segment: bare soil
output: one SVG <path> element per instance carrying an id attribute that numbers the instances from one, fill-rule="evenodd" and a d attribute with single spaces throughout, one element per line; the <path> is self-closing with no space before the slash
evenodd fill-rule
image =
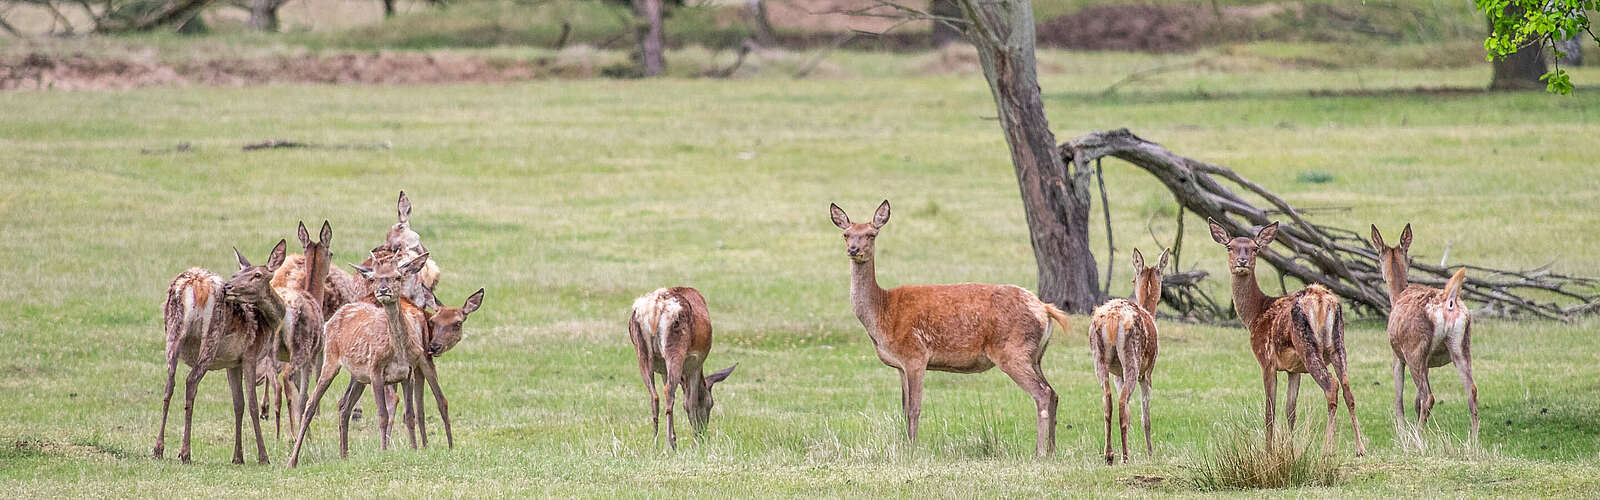
<path id="1" fill-rule="evenodd" d="M 560 74 L 568 77 L 570 71 L 593 71 L 588 68 L 559 65 L 558 58 L 526 60 L 503 60 L 461 55 L 414 53 L 360 53 L 232 58 L 173 63 L 116 57 L 100 58 L 78 54 L 62 56 L 35 53 L 13 58 L 0 58 L 0 90 L 111 90 L 158 86 L 204 85 L 209 86 L 244 86 L 278 83 L 303 83 L 405 85 L 468 82 L 495 82 L 525 80 Z"/>

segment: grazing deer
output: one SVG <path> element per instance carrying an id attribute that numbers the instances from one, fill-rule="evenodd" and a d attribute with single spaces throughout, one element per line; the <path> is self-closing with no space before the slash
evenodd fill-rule
<path id="1" fill-rule="evenodd" d="M 1268 445 L 1272 444 L 1276 405 L 1276 371 L 1287 372 L 1286 420 L 1291 433 L 1294 427 L 1300 374 L 1308 372 L 1325 393 L 1328 415 L 1325 431 L 1325 450 L 1332 451 L 1337 407 L 1341 386 L 1355 437 L 1358 457 L 1366 452 L 1355 412 L 1355 400 L 1348 382 L 1342 306 L 1337 296 L 1320 285 L 1312 284 L 1288 296 L 1273 297 L 1263 294 L 1256 280 L 1254 267 L 1258 254 L 1274 240 L 1278 225 L 1276 221 L 1260 229 L 1254 238 L 1230 236 L 1225 228 L 1215 221 L 1208 219 L 1212 238 L 1227 248 L 1235 309 L 1251 335 L 1251 346 L 1261 368 L 1265 394 L 1265 437 Z M 1329 373 L 1329 365 L 1336 372 L 1337 378 Z"/>
<path id="2" fill-rule="evenodd" d="M 1123 463 L 1128 461 L 1127 435 L 1129 424 L 1128 400 L 1135 380 L 1140 385 L 1143 414 L 1141 419 L 1148 456 L 1153 456 L 1149 403 L 1150 397 L 1151 376 L 1156 359 L 1158 343 L 1157 330 L 1153 314 L 1160 300 L 1162 271 L 1167 265 L 1169 251 L 1163 250 L 1155 267 L 1146 267 L 1142 254 L 1136 248 L 1133 252 L 1134 288 L 1132 300 L 1114 299 L 1096 308 L 1093 313 L 1089 336 L 1096 373 L 1102 387 L 1105 428 L 1105 461 L 1110 466 L 1115 460 L 1112 445 L 1112 385 L 1108 373 L 1115 377 L 1121 392 L 1117 405 L 1120 421 Z"/>
<path id="3" fill-rule="evenodd" d="M 1408 254 L 1412 238 L 1411 226 L 1406 224 L 1397 247 L 1386 246 L 1376 226 L 1372 227 L 1371 241 L 1377 250 L 1381 272 L 1389 288 L 1391 307 L 1387 328 L 1390 344 L 1395 356 L 1393 368 L 1395 383 L 1395 417 L 1397 421 L 1404 421 L 1404 374 L 1408 367 L 1418 391 L 1416 405 L 1419 426 L 1426 424 L 1434 402 L 1428 370 L 1454 362 L 1467 395 L 1471 422 L 1470 441 L 1477 442 L 1479 428 L 1477 390 L 1472 376 L 1470 343 L 1471 323 L 1470 313 L 1461 297 L 1461 289 L 1465 276 L 1465 268 L 1456 271 L 1443 290 L 1426 286 L 1409 284 L 1407 278 L 1410 261 Z"/>
<path id="4" fill-rule="evenodd" d="M 388 384 L 399 383 L 410 402 L 413 389 L 412 381 L 413 361 L 423 357 L 422 330 L 425 317 L 423 311 L 399 294 L 404 279 L 420 270 L 429 255 L 425 253 L 402 264 L 390 259 L 378 259 L 374 268 L 355 267 L 367 280 L 372 299 L 342 306 L 325 324 L 324 357 L 318 381 L 301 418 L 301 425 L 289 466 L 296 467 L 304 441 L 321 398 L 342 366 L 351 370 L 351 379 L 343 400 L 353 401 L 358 399 L 367 384 L 373 385 L 377 401 L 386 401 Z M 380 404 L 378 410 L 382 449 L 388 450 L 393 420 L 386 404 Z M 341 457 L 348 456 L 348 420 L 353 404 L 341 405 L 340 442 Z M 412 409 L 408 403 L 406 419 L 410 421 Z"/>
<path id="5" fill-rule="evenodd" d="M 1052 317 L 1065 328 L 1067 317 L 1062 311 L 1039 300 L 1033 293 L 1016 286 L 966 283 L 953 285 L 914 285 L 885 290 L 878 285 L 874 264 L 874 239 L 890 218 L 890 205 L 885 199 L 869 223 L 852 223 L 845 212 L 835 204 L 830 204 L 831 221 L 842 230 L 846 252 L 851 262 L 850 296 L 854 311 L 866 330 L 881 361 L 901 373 L 902 406 L 907 422 L 907 437 L 913 444 L 916 440 L 925 371 L 929 370 L 976 374 L 997 365 L 1034 399 L 1038 412 L 1036 453 L 1043 456 L 1054 452 L 1057 396 L 1045 377 L 1040 365 L 1050 338 Z"/>
<path id="6" fill-rule="evenodd" d="M 467 318 L 481 306 L 485 290 L 481 288 L 469 297 L 461 307 L 444 307 L 432 313 L 425 313 L 426 320 L 422 339 L 417 340 L 427 356 L 413 361 L 412 382 L 414 386 L 415 422 L 407 421 L 408 433 L 420 433 L 422 447 L 427 448 L 427 435 L 425 425 L 425 410 L 422 385 L 425 381 L 430 387 L 440 411 L 447 438 L 447 447 L 453 448 L 453 437 L 446 399 L 438 383 L 434 360 L 455 346 L 464 336 L 463 325 Z M 358 394 L 356 400 L 348 400 L 342 397 L 338 404 L 342 411 L 345 406 L 350 406 L 352 414 L 360 399 Z M 390 415 L 397 409 L 398 398 L 391 397 L 388 401 Z M 394 392 L 392 387 L 389 391 L 392 396 Z"/>
<path id="7" fill-rule="evenodd" d="M 176 277 L 169 286 L 163 312 L 166 341 L 167 374 L 162 407 L 162 419 L 153 453 L 158 459 L 164 455 L 164 437 L 177 364 L 180 359 L 192 368 L 185 382 L 184 433 L 179 458 L 184 464 L 191 461 L 190 439 L 195 395 L 205 372 L 226 369 L 233 402 L 235 435 L 233 463 L 243 464 L 242 421 L 248 403 L 260 464 L 267 464 L 268 460 L 260 429 L 258 401 L 255 395 L 255 366 L 270 345 L 285 313 L 285 303 L 270 286 L 271 273 L 283 262 L 286 242 L 281 239 L 271 253 L 266 266 L 254 266 L 234 249 L 240 268 L 226 283 L 217 275 L 200 268 L 190 268 Z"/>
<path id="8" fill-rule="evenodd" d="M 314 375 L 314 363 L 321 349 L 322 329 L 324 321 L 324 308 L 322 304 L 328 279 L 331 256 L 330 248 L 332 235 L 331 225 L 325 220 L 317 241 L 312 240 L 303 222 L 298 225 L 297 236 L 303 247 L 302 264 L 298 270 L 291 273 L 280 287 L 277 272 L 273 275 L 274 290 L 284 301 L 286 309 L 273 354 L 278 361 L 286 362 L 280 368 L 279 377 L 287 382 L 279 385 L 280 397 L 289 399 L 290 435 L 295 435 L 296 418 L 306 402 L 307 391 Z"/>
<path id="9" fill-rule="evenodd" d="M 659 437 L 660 402 L 654 385 L 656 373 L 663 375 L 665 384 L 668 443 L 675 450 L 676 438 L 673 405 L 674 394 L 681 385 L 684 395 L 683 404 L 696 438 L 705 432 L 713 405 L 712 387 L 730 375 L 737 365 L 704 376 L 703 365 L 710 351 L 712 342 L 712 328 L 705 299 L 696 289 L 688 287 L 658 288 L 634 301 L 628 325 L 630 339 L 636 351 L 640 373 L 651 397 L 653 433 Z"/>

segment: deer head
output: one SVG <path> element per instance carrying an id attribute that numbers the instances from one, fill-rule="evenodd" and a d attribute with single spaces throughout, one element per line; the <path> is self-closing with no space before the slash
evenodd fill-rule
<path id="1" fill-rule="evenodd" d="M 1134 288 L 1133 301 L 1153 313 L 1161 293 L 1161 281 L 1162 271 L 1167 265 L 1170 249 L 1164 249 L 1160 255 L 1158 262 L 1154 267 L 1146 267 L 1144 259 L 1139 249 L 1134 249 L 1132 259 L 1134 276 L 1133 281 Z"/>
<path id="2" fill-rule="evenodd" d="M 402 264 L 397 263 L 398 258 L 373 258 L 373 267 L 369 268 L 356 264 L 349 264 L 355 269 L 367 280 L 368 287 L 378 304 L 387 306 L 397 303 L 397 294 L 401 292 L 405 279 L 421 270 L 430 254 L 424 253 Z"/>
<path id="3" fill-rule="evenodd" d="M 411 211 L 411 203 L 405 193 L 401 190 L 397 203 L 397 210 L 398 220 L 388 232 L 385 239 L 387 244 L 404 249 L 420 248 L 420 236 L 409 226 L 409 218 Z"/>
<path id="4" fill-rule="evenodd" d="M 1241 237 L 1231 237 L 1226 230 L 1217 222 L 1208 218 L 1211 235 L 1216 242 L 1227 247 L 1228 251 L 1228 261 L 1231 273 L 1235 275 L 1253 275 L 1256 258 L 1260 250 L 1266 247 L 1274 240 L 1279 222 L 1275 221 L 1261 228 L 1253 238 Z"/>
<path id="5" fill-rule="evenodd" d="M 323 261 L 331 258 L 331 241 L 332 233 L 331 226 L 328 221 L 325 221 L 320 231 L 318 241 L 312 241 L 306 227 L 302 220 L 299 224 L 297 231 L 297 236 L 303 248 L 304 254 L 307 258 L 318 257 Z"/>
<path id="6" fill-rule="evenodd" d="M 845 211 L 835 204 L 830 204 L 830 213 L 832 222 L 843 231 L 847 256 L 855 263 L 866 263 L 873 260 L 874 252 L 874 242 L 879 230 L 888 222 L 890 215 L 890 203 L 885 199 L 877 209 L 871 222 L 857 224 L 851 223 Z"/>
<path id="7" fill-rule="evenodd" d="M 710 412 L 714 405 L 712 390 L 715 384 L 724 380 L 733 372 L 737 364 L 703 377 L 702 389 L 697 394 L 693 407 L 688 409 L 689 419 L 696 433 L 703 433 L 708 424 Z"/>
<path id="8" fill-rule="evenodd" d="M 1378 262 L 1383 279 L 1387 282 L 1395 282 L 1404 283 L 1409 265 L 1409 247 L 1412 242 L 1412 232 L 1411 227 L 1408 222 L 1401 234 L 1399 244 L 1393 247 L 1387 247 L 1376 225 L 1371 225 L 1371 241 L 1378 253 Z"/>
<path id="9" fill-rule="evenodd" d="M 223 287 L 224 299 L 232 303 L 257 303 L 270 293 L 272 275 L 285 260 L 286 240 L 280 240 L 270 254 L 268 262 L 265 266 L 254 266 L 234 247 L 234 252 L 239 264 L 240 268 Z"/>
<path id="10" fill-rule="evenodd" d="M 484 294 L 484 289 L 480 288 L 477 292 L 468 297 L 462 307 L 458 308 L 443 307 L 429 317 L 428 337 L 424 346 L 428 355 L 436 357 L 456 345 L 463 337 L 462 325 L 469 315 L 474 312 L 480 307 Z"/>

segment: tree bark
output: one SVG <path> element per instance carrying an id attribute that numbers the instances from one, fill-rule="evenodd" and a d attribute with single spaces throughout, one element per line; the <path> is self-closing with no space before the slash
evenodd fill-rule
<path id="1" fill-rule="evenodd" d="M 976 47 L 997 108 L 1000 124 L 1009 147 L 1022 198 L 1038 269 L 1038 293 L 1042 299 L 1072 312 L 1087 313 L 1102 301 L 1093 255 L 1088 245 L 1089 187 L 1093 170 L 1079 163 L 1070 177 L 1046 118 L 1036 73 L 1034 20 L 1030 0 L 957 0 L 967 22 L 965 33 Z"/>
<path id="2" fill-rule="evenodd" d="M 395 0 L 382 0 L 384 11 L 384 15 L 385 19 L 391 18 L 395 15 L 396 11 L 395 4 Z"/>
<path id="3" fill-rule="evenodd" d="M 249 27 L 256 30 L 274 32 L 279 29 L 279 21 L 277 12 L 282 0 L 251 0 L 250 7 L 250 17 L 248 23 Z"/>
<path id="4" fill-rule="evenodd" d="M 763 46 L 774 46 L 777 41 L 776 33 L 771 24 L 764 0 L 746 0 L 746 14 L 749 18 L 749 22 L 752 33 L 752 38 L 759 44 Z"/>
<path id="5" fill-rule="evenodd" d="M 1576 36 L 1557 42 L 1557 48 L 1566 54 L 1558 60 L 1559 64 L 1565 66 L 1581 66 L 1583 53 L 1583 39 L 1579 36 Z"/>
<path id="6" fill-rule="evenodd" d="M 961 31 L 954 24 L 958 21 L 946 21 L 934 20 L 930 32 L 930 40 L 932 48 L 939 49 L 961 37 Z M 931 0 L 929 7 L 929 13 L 935 16 L 945 18 L 962 18 L 962 10 L 955 0 Z"/>
<path id="7" fill-rule="evenodd" d="M 648 77 L 660 75 L 664 70 L 663 46 L 662 33 L 662 5 L 661 0 L 632 0 L 633 9 L 635 13 L 639 46 L 640 66 L 643 75 Z"/>
<path id="8" fill-rule="evenodd" d="M 1532 43 L 1507 56 L 1494 59 L 1492 80 L 1490 86 L 1490 90 L 1522 90 L 1543 89 L 1547 85 L 1539 79 L 1548 71 L 1543 44 Z M 1524 10 L 1513 6 L 1506 6 L 1506 15 L 1520 17 Z"/>
<path id="9" fill-rule="evenodd" d="M 148 14 L 131 19 L 119 21 L 106 20 L 96 25 L 95 31 L 102 33 L 146 32 L 169 26 L 178 26 L 189 21 L 203 9 L 211 4 L 213 0 L 179 0 L 170 3 Z"/>

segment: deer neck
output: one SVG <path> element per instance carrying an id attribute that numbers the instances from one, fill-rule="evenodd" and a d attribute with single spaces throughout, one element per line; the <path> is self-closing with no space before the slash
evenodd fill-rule
<path id="1" fill-rule="evenodd" d="M 1141 286 L 1136 286 L 1132 296 L 1132 300 L 1146 311 L 1154 314 L 1160 298 L 1159 285 L 1141 284 Z M 1153 290 L 1153 293 L 1146 293 Z"/>
<path id="2" fill-rule="evenodd" d="M 382 305 L 386 318 L 391 339 L 391 344 L 395 350 L 395 362 L 409 366 L 411 341 L 410 340 L 410 330 L 398 297 L 394 302 Z"/>
<path id="3" fill-rule="evenodd" d="M 1244 274 L 1231 274 L 1231 286 L 1234 304 L 1240 318 L 1248 328 L 1253 324 L 1255 319 L 1266 307 L 1271 298 L 1262 292 L 1256 280 L 1253 270 Z"/>
<path id="4" fill-rule="evenodd" d="M 859 262 L 851 261 L 851 271 L 850 298 L 855 313 L 871 337 L 878 339 L 882 337 L 882 322 L 885 318 L 886 293 L 878 284 L 875 274 L 874 260 Z"/>
<path id="5" fill-rule="evenodd" d="M 303 264 L 306 277 L 306 281 L 301 288 L 320 303 L 324 297 L 327 277 L 330 271 L 328 259 L 323 257 L 322 252 L 307 252 Z"/>
<path id="6" fill-rule="evenodd" d="M 1385 261 L 1382 264 L 1382 275 L 1388 287 L 1391 304 L 1409 285 L 1407 275 L 1408 270 L 1406 265 Z"/>
<path id="7" fill-rule="evenodd" d="M 265 323 L 261 326 L 267 331 L 276 331 L 281 324 L 286 313 L 286 304 L 276 291 L 269 287 L 266 293 L 252 304 Z"/>

